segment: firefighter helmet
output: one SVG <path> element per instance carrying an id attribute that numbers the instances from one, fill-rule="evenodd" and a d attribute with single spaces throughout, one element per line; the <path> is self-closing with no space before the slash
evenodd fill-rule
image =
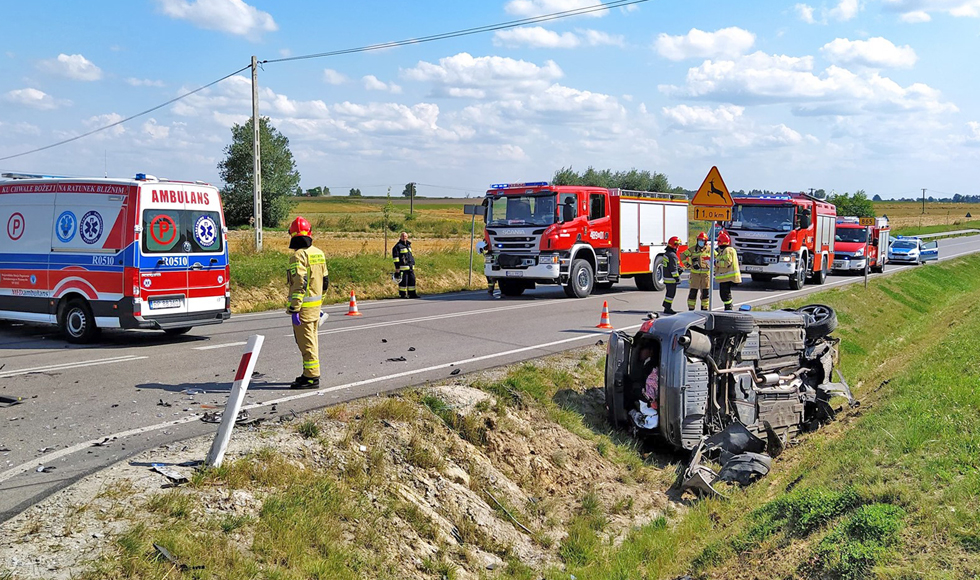
<path id="1" fill-rule="evenodd" d="M 667 247 L 676 249 L 679 247 L 680 243 L 680 239 L 676 236 L 672 236 L 667 242 Z"/>
<path id="2" fill-rule="evenodd" d="M 291 237 L 300 236 L 311 236 L 311 225 L 306 219 L 299 215 L 291 224 L 288 231 L 289 231 Z"/>
<path id="3" fill-rule="evenodd" d="M 731 244 L 731 240 L 729 235 L 726 231 L 722 230 L 718 236 L 718 242 L 719 246 L 727 246 Z"/>
<path id="4" fill-rule="evenodd" d="M 707 242 L 709 239 L 709 237 L 706 232 L 702 231 L 697 236 L 697 240 L 699 240 Z"/>

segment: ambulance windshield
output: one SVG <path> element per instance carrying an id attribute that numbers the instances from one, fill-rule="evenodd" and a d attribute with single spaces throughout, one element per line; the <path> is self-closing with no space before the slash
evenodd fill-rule
<path id="1" fill-rule="evenodd" d="M 492 198 L 487 218 L 488 225 L 500 226 L 505 225 L 550 225 L 555 223 L 557 218 L 556 201 L 556 193 L 546 191 L 539 194 L 529 195 L 514 195 Z"/>
<path id="2" fill-rule="evenodd" d="M 150 209 L 143 212 L 141 245 L 143 254 L 184 253 L 207 253 L 220 252 L 224 249 L 219 212 L 176 209 Z"/>

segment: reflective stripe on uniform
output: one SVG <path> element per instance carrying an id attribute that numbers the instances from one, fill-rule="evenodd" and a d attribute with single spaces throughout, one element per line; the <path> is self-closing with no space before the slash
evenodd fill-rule
<path id="1" fill-rule="evenodd" d="M 715 280 L 719 282 L 731 280 L 734 280 L 738 274 L 737 272 L 731 272 L 723 274 L 716 274 Z"/>
<path id="2" fill-rule="evenodd" d="M 664 281 L 665 284 L 676 284 L 677 282 L 677 281 L 671 278 L 666 278 Z"/>
<path id="3" fill-rule="evenodd" d="M 304 361 L 303 364 L 303 368 L 306 369 L 318 369 L 320 365 L 319 364 L 318 360 L 313 360 L 315 361 Z"/>

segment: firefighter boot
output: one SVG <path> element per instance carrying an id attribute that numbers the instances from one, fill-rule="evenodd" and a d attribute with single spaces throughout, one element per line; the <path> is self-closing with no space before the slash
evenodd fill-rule
<path id="1" fill-rule="evenodd" d="M 300 375 L 291 383 L 290 388 L 295 389 L 304 389 L 319 388 L 319 377 L 308 377 Z"/>

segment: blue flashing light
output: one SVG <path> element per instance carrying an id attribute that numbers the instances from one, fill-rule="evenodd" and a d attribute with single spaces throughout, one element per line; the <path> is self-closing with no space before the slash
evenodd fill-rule
<path id="1" fill-rule="evenodd" d="M 763 195 L 761 196 L 755 196 L 754 199 L 775 200 L 790 200 L 793 198 L 788 195 Z"/>
<path id="2" fill-rule="evenodd" d="M 140 181 L 145 181 L 146 179 L 146 174 L 144 173 L 137 173 L 135 177 L 135 180 Z"/>
<path id="3" fill-rule="evenodd" d="M 492 189 L 505 189 L 509 188 L 530 187 L 541 187 L 549 185 L 549 182 L 541 182 L 512 183 L 493 184 L 489 187 Z"/>

